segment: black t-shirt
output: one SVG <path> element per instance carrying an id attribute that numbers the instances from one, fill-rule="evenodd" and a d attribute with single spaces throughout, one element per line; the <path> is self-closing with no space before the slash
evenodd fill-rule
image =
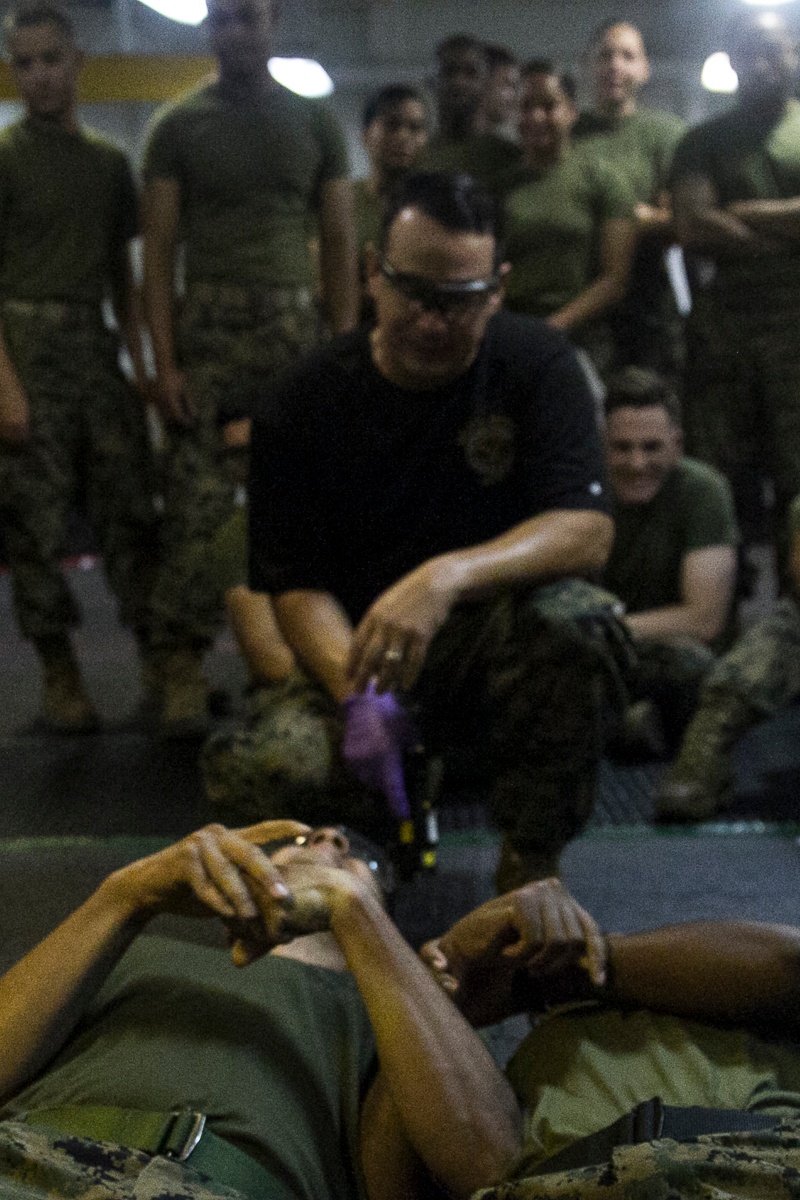
<path id="1" fill-rule="evenodd" d="M 492 318 L 478 356 L 469 371 L 446 388 L 409 393 L 388 382 L 372 364 L 368 330 L 341 337 L 289 370 L 276 382 L 253 432 L 250 492 L 250 586 L 271 594 L 301 589 L 325 591 L 336 597 L 355 622 L 382 591 L 415 567 L 438 554 L 479 544 L 544 511 L 560 509 L 609 511 L 601 447 L 591 398 L 582 369 L 567 339 L 534 319 L 504 313 Z"/>

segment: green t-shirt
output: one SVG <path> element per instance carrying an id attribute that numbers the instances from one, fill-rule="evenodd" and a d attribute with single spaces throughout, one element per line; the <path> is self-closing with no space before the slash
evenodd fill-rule
<path id="1" fill-rule="evenodd" d="M 668 185 L 672 163 L 676 148 L 686 130 L 685 124 L 680 118 L 662 111 L 643 108 L 617 121 L 592 113 L 582 113 L 573 132 L 573 137 L 592 149 L 607 161 L 612 168 L 624 178 L 638 203 L 654 204 Z"/>
<path id="2" fill-rule="evenodd" d="M 643 108 L 619 120 L 613 120 L 594 113 L 582 113 L 572 135 L 588 150 L 597 153 L 625 182 L 633 194 L 636 203 L 655 204 L 668 186 L 673 158 L 678 144 L 686 129 L 685 122 L 672 114 L 658 110 Z M 639 311 L 643 305 L 650 312 L 665 312 L 674 310 L 663 260 L 665 246 L 663 236 L 657 235 L 639 237 L 632 266 L 626 307 L 633 307 Z"/>
<path id="3" fill-rule="evenodd" d="M 739 106 L 690 130 L 677 148 L 671 175 L 673 185 L 691 176 L 701 176 L 710 181 L 722 206 L 738 201 L 787 199 L 800 196 L 800 102 L 791 99 L 778 125 L 767 125 L 746 109 Z M 720 253 L 715 256 L 717 271 L 713 292 L 726 302 L 753 310 L 771 299 L 796 304 L 800 291 L 800 244 L 787 243 L 782 253 L 765 255 Z"/>
<path id="4" fill-rule="evenodd" d="M 300 97 L 277 85 L 260 104 L 241 108 L 221 96 L 217 84 L 210 83 L 158 113 L 148 139 L 144 165 L 145 177 L 176 180 L 180 186 L 182 226 L 186 245 L 186 279 L 279 287 L 309 287 L 314 279 L 307 244 L 325 183 L 348 176 L 347 149 L 337 121 L 322 104 Z"/>
<path id="5" fill-rule="evenodd" d="M 684 456 L 650 503 L 642 505 L 615 505 L 615 541 L 604 575 L 604 585 L 624 602 L 630 614 L 681 603 L 681 565 L 685 556 L 695 550 L 718 545 L 736 546 L 739 539 L 732 494 L 728 483 L 718 471 L 708 465 Z"/>
<path id="6" fill-rule="evenodd" d="M 187 1105 L 207 1114 L 211 1130 L 247 1151 L 302 1200 L 352 1200 L 363 1193 L 358 1162 L 359 1106 L 375 1068 L 374 1040 L 366 1012 L 351 975 L 268 955 L 245 970 L 236 970 L 223 951 L 158 937 L 143 937 L 134 943 L 90 1006 L 74 1036 L 43 1075 L 13 1101 L 14 1111 L 81 1103 L 164 1111 Z"/>
<path id="7" fill-rule="evenodd" d="M 433 171 L 465 171 L 492 191 L 498 190 L 502 180 L 521 161 L 521 150 L 516 144 L 494 134 L 475 134 L 463 139 L 454 140 L 446 138 L 438 132 L 429 140 L 418 169 Z"/>
<path id="8" fill-rule="evenodd" d="M 557 165 L 538 175 L 522 169 L 505 195 L 505 234 L 506 256 L 512 267 L 507 286 L 506 303 L 511 310 L 546 318 L 572 301 L 592 283 L 599 271 L 600 242 L 603 226 L 609 219 L 633 219 L 634 201 L 624 183 L 596 156 L 577 146 L 572 148 Z"/>
<path id="9" fill-rule="evenodd" d="M 33 117 L 26 117 L 0 132 L 0 296 L 6 298 L 99 304 L 108 286 L 120 247 L 138 233 L 138 199 L 130 167 L 123 151 L 91 131 L 69 132 Z"/>

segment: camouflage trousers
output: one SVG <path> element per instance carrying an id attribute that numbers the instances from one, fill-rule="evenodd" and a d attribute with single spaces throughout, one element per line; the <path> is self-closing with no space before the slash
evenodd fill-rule
<path id="1" fill-rule="evenodd" d="M 432 642 L 423 671 L 408 700 L 427 752 L 444 758 L 446 772 L 455 755 L 471 786 L 488 796 L 493 820 L 521 852 L 551 856 L 583 828 L 592 810 L 596 775 L 604 741 L 603 718 L 621 697 L 622 688 L 617 686 L 615 639 L 625 640 L 614 613 L 615 597 L 575 579 L 534 589 L 511 589 L 488 601 L 458 605 Z M 342 725 L 336 706 L 320 686 L 307 681 L 277 690 L 244 729 L 213 737 L 203 751 L 202 762 L 208 798 L 224 819 L 254 820 L 290 814 L 314 823 L 325 806 L 328 819 L 344 821 L 377 837 L 376 821 L 387 806 L 352 785 L 341 764 Z"/>
<path id="2" fill-rule="evenodd" d="M 637 639 L 635 643 L 636 660 L 627 678 L 631 701 L 648 700 L 656 707 L 660 716 L 669 754 L 675 753 L 687 726 L 697 709 L 702 683 L 714 666 L 716 659 L 712 649 L 688 637 L 685 641 L 663 642 L 653 639 Z"/>
<path id="3" fill-rule="evenodd" d="M 230 285 L 196 284 L 191 287 L 180 314 L 177 331 L 180 361 L 197 414 L 190 427 L 171 426 L 166 432 L 164 475 L 163 565 L 153 592 L 155 644 L 168 649 L 209 646 L 221 623 L 221 600 L 215 589 L 210 588 L 201 569 L 204 550 L 223 523 L 233 514 L 236 481 L 222 444 L 221 427 L 228 421 L 254 413 L 269 377 L 313 346 L 318 338 L 318 318 L 309 289 L 256 289 Z"/>
<path id="4" fill-rule="evenodd" d="M 787 555 L 787 509 L 800 488 L 800 339 L 797 332 L 800 313 L 797 295 L 787 294 L 783 303 L 774 299 L 762 308 L 757 303 L 746 309 L 725 308 L 716 297 L 700 292 L 687 327 L 687 368 L 684 398 L 684 421 L 688 452 L 720 469 L 731 482 L 745 540 L 750 540 L 747 506 L 754 479 L 770 479 L 776 493 L 773 525 L 782 571 Z"/>
<path id="5" fill-rule="evenodd" d="M 146 1153 L 113 1144 L 64 1135 L 9 1119 L 0 1123 L 0 1193 L 5 1200 L 111 1200 L 244 1200 L 241 1193 L 210 1181 L 187 1165 L 162 1156 L 151 1156 Z"/>
<path id="6" fill-rule="evenodd" d="M 119 602 L 121 621 L 138 632 L 148 629 L 150 617 L 150 594 L 156 569 L 157 518 L 153 497 L 152 462 L 144 406 L 118 369 L 118 339 L 102 325 L 99 311 L 90 306 L 9 301 L 2 308 L 3 332 L 11 359 L 30 402 L 31 438 L 23 447 L 0 449 L 0 515 L 12 577 L 14 606 L 21 633 L 36 642 L 62 637 L 81 620 L 78 607 L 59 568 L 68 516 L 74 505 L 84 508 L 97 537 L 109 583 Z"/>
<path id="7" fill-rule="evenodd" d="M 795 1200 L 800 1169 L 800 1120 L 785 1120 L 763 1132 L 704 1135 L 681 1143 L 669 1139 L 615 1148 L 608 1160 L 600 1165 L 519 1179 L 476 1192 L 471 1200 L 657 1200 L 697 1200 L 701 1197 L 715 1197 L 727 1200 Z"/>
<path id="8" fill-rule="evenodd" d="M 760 713 L 766 720 L 800 697 L 800 608 L 793 598 L 786 596 L 777 602 L 771 614 L 754 625 L 741 636 L 729 652 L 720 659 L 707 676 L 702 691 L 702 701 L 717 696 L 733 696 L 745 702 L 755 715 Z"/>

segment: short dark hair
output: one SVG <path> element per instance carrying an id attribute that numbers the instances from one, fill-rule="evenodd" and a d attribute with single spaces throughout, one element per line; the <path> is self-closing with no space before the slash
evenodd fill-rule
<path id="1" fill-rule="evenodd" d="M 595 28 L 587 41 L 584 53 L 588 56 L 596 51 L 610 30 L 620 26 L 624 26 L 636 30 L 647 55 L 647 50 L 641 30 L 631 20 L 621 17 L 617 17 L 605 21 Z"/>
<path id="2" fill-rule="evenodd" d="M 488 67 L 487 45 L 472 35 L 464 33 L 459 33 L 449 36 L 437 45 L 435 51 L 435 58 L 440 65 L 442 60 L 450 54 L 464 51 L 477 52 Z"/>
<path id="3" fill-rule="evenodd" d="M 54 24 L 65 36 L 74 42 L 75 34 L 73 22 L 65 9 L 53 0 L 24 0 L 10 9 L 3 19 L 2 26 L 3 36 L 6 43 L 22 29 L 35 27 L 48 23 Z"/>
<path id="4" fill-rule="evenodd" d="M 681 427 L 681 409 L 678 397 L 673 387 L 665 377 L 651 369 L 634 366 L 628 366 L 613 374 L 608 380 L 605 402 L 605 412 L 607 419 L 615 409 L 623 407 L 643 408 L 657 406 L 664 408 L 672 424 Z"/>
<path id="5" fill-rule="evenodd" d="M 379 251 L 384 252 L 392 224 L 402 210 L 412 207 L 418 209 L 449 231 L 491 235 L 496 241 L 496 265 L 502 259 L 501 236 L 501 214 L 491 194 L 471 176 L 463 172 L 414 172 L 402 179 L 390 194 L 382 223 L 379 240 Z"/>
<path id="6" fill-rule="evenodd" d="M 523 79 L 532 75 L 546 75 L 556 79 L 560 88 L 572 103 L 576 103 L 578 92 L 576 80 L 570 73 L 562 69 L 554 60 L 541 58 L 529 61 L 522 68 Z"/>
<path id="7" fill-rule="evenodd" d="M 411 101 L 418 102 L 424 105 L 424 99 L 420 90 L 413 86 L 402 84 L 394 84 L 383 88 L 368 100 L 363 110 L 362 117 L 362 127 L 365 131 L 375 120 L 383 117 L 401 104 Z"/>
<path id="8" fill-rule="evenodd" d="M 490 71 L 503 67 L 517 66 L 519 61 L 518 59 L 507 47 L 494 44 L 485 44 L 484 49 L 485 57 Z"/>

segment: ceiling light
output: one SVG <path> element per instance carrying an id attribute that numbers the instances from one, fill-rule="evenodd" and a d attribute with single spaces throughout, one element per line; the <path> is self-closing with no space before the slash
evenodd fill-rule
<path id="1" fill-rule="evenodd" d="M 775 7 L 777 5 L 792 2 L 792 0 L 744 0 L 744 2 L 750 5 L 759 6 Z"/>
<path id="2" fill-rule="evenodd" d="M 205 18 L 207 14 L 207 8 L 205 0 L 140 0 L 146 5 L 169 19 L 190 25 L 199 25 Z"/>
<path id="3" fill-rule="evenodd" d="M 334 89 L 333 81 L 319 62 L 303 58 L 284 58 L 274 57 L 269 60 L 268 69 L 273 78 L 284 87 L 304 97 L 311 98 L 320 98 L 330 95 Z"/>
<path id="4" fill-rule="evenodd" d="M 707 59 L 702 70 L 701 79 L 702 86 L 710 92 L 728 94 L 736 92 L 738 85 L 738 77 L 730 62 L 728 54 L 724 52 L 716 52 Z"/>

